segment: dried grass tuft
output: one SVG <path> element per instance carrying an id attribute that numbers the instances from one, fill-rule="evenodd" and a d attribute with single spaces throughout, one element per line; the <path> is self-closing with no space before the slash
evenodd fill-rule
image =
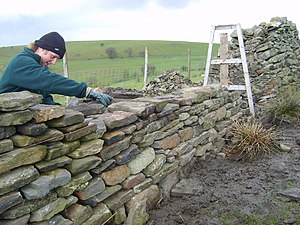
<path id="1" fill-rule="evenodd" d="M 279 146 L 276 140 L 276 135 L 274 127 L 268 128 L 268 129 L 263 126 L 261 122 L 253 118 L 249 120 L 237 121 L 233 124 L 231 132 L 231 138 L 230 142 L 226 148 L 226 156 L 232 159 L 245 160 L 243 161 L 251 160 L 259 156 L 273 153 L 279 150 Z"/>
<path id="2" fill-rule="evenodd" d="M 300 118 L 300 97 L 299 92 L 286 91 L 286 92 L 281 93 L 277 96 L 276 100 L 271 103 L 269 109 L 270 116 L 272 119 L 274 123 L 289 122 L 299 122 Z"/>

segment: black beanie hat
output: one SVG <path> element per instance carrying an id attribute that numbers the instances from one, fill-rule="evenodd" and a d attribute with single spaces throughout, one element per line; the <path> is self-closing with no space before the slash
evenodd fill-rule
<path id="1" fill-rule="evenodd" d="M 46 34 L 40 38 L 41 39 L 35 41 L 35 43 L 37 46 L 55 53 L 59 55 L 61 60 L 61 57 L 62 59 L 66 51 L 65 42 L 62 36 L 56 32 L 51 32 L 47 34 Z"/>

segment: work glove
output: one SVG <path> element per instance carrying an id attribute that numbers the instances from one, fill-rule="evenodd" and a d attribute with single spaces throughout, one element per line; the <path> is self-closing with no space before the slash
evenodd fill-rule
<path id="1" fill-rule="evenodd" d="M 93 100 L 97 100 L 103 105 L 106 107 L 112 103 L 113 98 L 109 95 L 102 93 L 92 90 L 91 90 L 87 97 L 93 99 Z"/>

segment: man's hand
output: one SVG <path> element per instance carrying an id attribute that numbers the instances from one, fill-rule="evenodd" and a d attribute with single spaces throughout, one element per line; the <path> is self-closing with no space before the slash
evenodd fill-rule
<path id="1" fill-rule="evenodd" d="M 102 104 L 107 107 L 109 105 L 112 103 L 113 98 L 109 95 L 102 93 L 92 90 L 91 90 L 87 97 L 93 99 L 93 100 L 97 100 Z"/>

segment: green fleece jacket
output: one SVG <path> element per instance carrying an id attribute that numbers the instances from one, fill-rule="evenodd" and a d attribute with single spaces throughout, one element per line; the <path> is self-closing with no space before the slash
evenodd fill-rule
<path id="1" fill-rule="evenodd" d="M 52 105 L 59 104 L 54 102 L 51 94 L 58 94 L 68 96 L 74 96 L 80 98 L 85 97 L 87 88 L 87 84 L 84 82 L 79 83 L 75 81 L 58 74 L 49 71 L 47 67 L 40 65 L 40 56 L 31 51 L 29 48 L 25 47 L 23 52 L 18 54 L 10 61 L 3 74 L 0 80 L 0 93 L 13 92 L 17 92 L 27 90 L 31 92 L 36 93 L 43 95 L 43 103 Z"/>

